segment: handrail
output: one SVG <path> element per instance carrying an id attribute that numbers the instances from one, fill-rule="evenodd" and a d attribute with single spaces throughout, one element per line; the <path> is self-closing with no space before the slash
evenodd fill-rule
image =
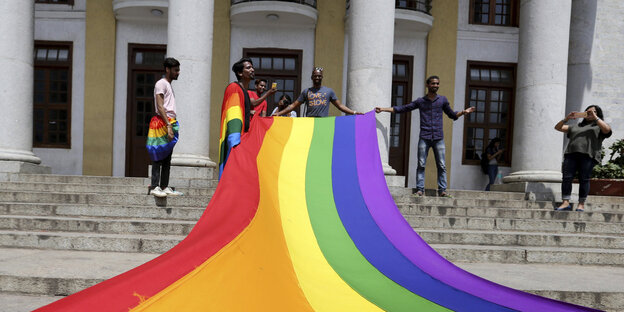
<path id="1" fill-rule="evenodd" d="M 276 1 L 287 2 L 296 3 L 309 6 L 316 8 L 317 6 L 317 1 L 315 0 L 231 0 L 231 5 L 248 2 L 263 1 Z"/>

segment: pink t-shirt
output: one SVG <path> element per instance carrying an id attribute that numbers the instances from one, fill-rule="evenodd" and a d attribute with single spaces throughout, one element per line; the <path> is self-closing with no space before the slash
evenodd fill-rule
<path id="1" fill-rule="evenodd" d="M 251 110 L 254 110 L 255 112 L 252 117 L 256 116 L 257 114 L 259 117 L 264 110 L 265 114 L 267 110 L 267 102 L 266 100 L 256 106 L 251 108 Z M 250 99 L 255 100 L 259 98 L 259 97 L 255 91 L 250 90 L 246 91 L 248 92 Z"/>
<path id="2" fill-rule="evenodd" d="M 163 94 L 164 98 L 163 106 L 165 110 L 168 117 L 172 118 L 176 118 L 176 110 L 175 95 L 171 85 L 165 78 L 161 78 L 155 85 L 154 90 L 154 99 L 155 111 L 158 115 L 157 99 L 156 98 L 158 94 Z"/>

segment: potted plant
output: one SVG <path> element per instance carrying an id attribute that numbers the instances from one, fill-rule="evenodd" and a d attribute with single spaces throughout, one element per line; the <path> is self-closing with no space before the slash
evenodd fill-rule
<path id="1" fill-rule="evenodd" d="M 624 196 L 624 139 L 620 139 L 613 143 L 609 148 L 611 151 L 609 159 L 605 164 L 599 164 L 594 167 L 592 175 L 593 177 L 590 181 L 590 189 L 589 194 L 592 195 L 615 196 Z M 605 154 L 604 149 L 603 148 L 603 159 Z"/>

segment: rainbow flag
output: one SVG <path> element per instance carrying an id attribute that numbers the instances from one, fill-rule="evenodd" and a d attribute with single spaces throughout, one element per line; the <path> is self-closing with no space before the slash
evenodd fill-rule
<path id="1" fill-rule="evenodd" d="M 168 118 L 174 132 L 174 139 L 169 142 L 167 126 L 161 117 L 157 115 L 150 120 L 149 128 L 146 146 L 149 156 L 152 161 L 158 161 L 165 158 L 172 153 L 173 149 L 177 142 L 179 137 L 178 130 L 179 132 L 179 122 L 174 118 Z"/>
<path id="2" fill-rule="evenodd" d="M 130 271 L 44 307 L 38 311 L 479 311 L 590 311 L 596 310 L 536 296 L 492 283 L 462 270 L 440 256 L 417 235 L 399 212 L 387 188 L 379 156 L 374 112 L 365 115 L 330 118 L 255 118 L 250 131 L 231 155 L 229 169 L 223 176 L 210 203 L 191 233 L 179 244 L 161 256 Z"/>
<path id="3" fill-rule="evenodd" d="M 225 91 L 224 97 L 221 110 L 221 128 L 219 144 L 219 179 L 220 179 L 232 148 L 241 143 L 241 137 L 244 132 L 245 126 L 245 100 L 246 92 L 238 83 L 234 82 L 228 85 Z"/>

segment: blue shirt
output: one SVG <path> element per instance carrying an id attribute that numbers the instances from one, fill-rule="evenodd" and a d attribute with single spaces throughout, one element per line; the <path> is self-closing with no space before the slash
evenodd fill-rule
<path id="1" fill-rule="evenodd" d="M 443 139 L 443 112 L 447 114 L 448 117 L 454 120 L 458 120 L 457 112 L 453 111 L 448 100 L 445 96 L 437 95 L 433 101 L 425 96 L 419 98 L 408 104 L 399 106 L 394 106 L 394 111 L 397 113 L 401 113 L 411 111 L 416 109 L 420 109 L 420 138 L 431 140 L 438 140 Z"/>

